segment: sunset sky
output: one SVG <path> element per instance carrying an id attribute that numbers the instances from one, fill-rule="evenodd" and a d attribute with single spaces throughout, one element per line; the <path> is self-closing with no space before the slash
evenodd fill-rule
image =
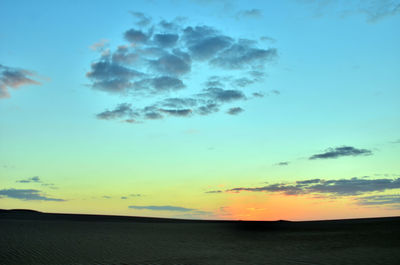
<path id="1" fill-rule="evenodd" d="M 400 0 L 353 0 L 213 1 L 209 0 L 87 1 L 27 1 L 1 0 L 0 9 L 0 209 L 24 208 L 48 212 L 101 214 L 207 219 L 274 220 L 308 220 L 400 215 Z"/>

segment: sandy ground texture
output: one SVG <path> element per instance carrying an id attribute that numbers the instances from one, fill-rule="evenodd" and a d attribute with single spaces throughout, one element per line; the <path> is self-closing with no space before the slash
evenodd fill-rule
<path id="1" fill-rule="evenodd" d="M 400 264 L 400 218 L 387 218 L 309 222 L 186 222 L 168 220 L 114 217 L 84 216 L 42 214 L 38 217 L 34 214 L 12 214 L 4 210 L 0 214 L 0 265 L 45 264 L 59 265 L 86 264 L 178 265 L 234 264 L 272 264 L 334 265 L 345 264 L 353 265 L 360 264 Z"/>

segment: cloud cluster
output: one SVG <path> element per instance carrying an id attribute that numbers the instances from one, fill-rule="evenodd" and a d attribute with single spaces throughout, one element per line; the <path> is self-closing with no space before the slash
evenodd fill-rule
<path id="1" fill-rule="evenodd" d="M 365 156 L 372 155 L 372 151 L 367 149 L 358 149 L 354 147 L 350 146 L 344 146 L 340 147 L 332 148 L 327 149 L 324 153 L 316 154 L 309 157 L 309 160 L 322 159 L 328 159 L 337 158 L 345 156 Z"/>
<path id="2" fill-rule="evenodd" d="M 42 186 L 47 187 L 51 189 L 57 189 L 57 187 L 52 183 L 46 183 L 41 180 L 39 176 L 35 176 L 33 177 L 24 179 L 15 181 L 18 183 L 40 183 L 41 185 Z"/>
<path id="3" fill-rule="evenodd" d="M 9 89 L 17 89 L 22 86 L 27 85 L 40 85 L 41 83 L 31 78 L 35 77 L 35 74 L 27 70 L 16 68 L 8 67 L 0 64 L 0 98 L 9 98 L 10 96 Z"/>
<path id="4" fill-rule="evenodd" d="M 392 179 L 387 178 L 377 179 L 355 178 L 357 177 L 349 179 L 328 180 L 318 179 L 312 179 L 300 181 L 296 181 L 295 183 L 279 183 L 258 187 L 240 187 L 224 190 L 226 191 L 209 191 L 206 193 L 213 193 L 230 192 L 237 193 L 245 191 L 250 192 L 257 192 L 280 193 L 287 195 L 323 194 L 327 194 L 335 196 L 353 196 L 371 192 L 382 192 L 387 190 L 400 189 L 400 178 Z"/>
<path id="5" fill-rule="evenodd" d="M 151 120 L 162 119 L 169 116 L 176 117 L 190 117 L 194 115 L 208 115 L 220 111 L 224 105 L 263 96 L 261 92 L 251 91 L 251 86 L 264 80 L 266 63 L 277 59 L 277 49 L 261 47 L 257 40 L 239 39 L 227 35 L 215 28 L 207 25 L 190 26 L 184 24 L 182 18 L 171 21 L 162 20 L 157 23 L 143 13 L 131 12 L 136 21 L 136 27 L 126 30 L 123 35 L 126 44 L 118 46 L 115 50 L 105 49 L 103 41 L 94 46 L 101 53 L 100 58 L 91 64 L 91 69 L 85 75 L 91 80 L 91 88 L 113 94 L 122 95 L 127 98 L 126 102 L 119 104 L 113 109 L 104 111 L 96 115 L 97 119 L 108 120 L 119 120 L 131 123 L 144 120 Z M 243 108 L 232 107 L 225 110 L 228 114 L 235 115 L 243 111 Z M 258 15 L 259 10 L 250 10 L 242 14 L 248 16 Z M 204 72 L 205 67 L 210 70 Z M 208 71 L 214 75 L 207 75 Z"/>
<path id="6" fill-rule="evenodd" d="M 16 189 L 10 188 L 12 189 L 6 189 L 0 190 L 0 199 L 4 196 L 10 198 L 18 199 L 28 201 L 26 200 L 33 201 L 55 201 L 59 202 L 61 201 L 65 201 L 64 199 L 54 198 L 48 197 L 42 194 L 40 190 L 32 189 Z"/>

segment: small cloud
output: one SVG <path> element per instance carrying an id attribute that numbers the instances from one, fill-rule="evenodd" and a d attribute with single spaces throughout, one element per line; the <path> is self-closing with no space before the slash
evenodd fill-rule
<path id="1" fill-rule="evenodd" d="M 141 197 L 144 195 L 142 194 L 130 194 L 131 197 Z"/>
<path id="2" fill-rule="evenodd" d="M 30 183 L 34 182 L 37 183 L 41 182 L 39 177 L 37 176 L 35 176 L 33 177 L 21 180 L 16 181 L 16 182 L 21 183 Z"/>
<path id="3" fill-rule="evenodd" d="M 105 46 L 107 46 L 109 42 L 109 40 L 105 39 L 101 39 L 101 40 L 91 45 L 89 48 L 94 51 L 103 51 Z"/>
<path id="4" fill-rule="evenodd" d="M 141 26 L 139 27 L 144 27 L 150 24 L 152 19 L 144 14 L 145 13 L 139 12 L 131 11 L 129 12 L 136 20 L 136 25 Z"/>
<path id="5" fill-rule="evenodd" d="M 260 40 L 265 41 L 272 43 L 275 43 L 276 41 L 276 39 L 266 36 L 262 36 L 261 38 L 260 36 Z"/>
<path id="6" fill-rule="evenodd" d="M 235 16 L 236 19 L 249 18 L 254 18 L 259 19 L 257 18 L 262 18 L 262 11 L 259 9 L 251 9 L 247 10 L 243 10 L 238 12 Z"/>
<path id="7" fill-rule="evenodd" d="M 16 189 L 10 188 L 12 189 L 6 189 L 0 190 L 0 199 L 4 196 L 10 198 L 18 199 L 28 201 L 66 201 L 63 199 L 53 198 L 42 195 L 40 190 L 30 189 Z"/>
<path id="8" fill-rule="evenodd" d="M 149 205 L 151 206 L 129 206 L 130 209 L 146 210 L 159 211 L 174 211 L 183 212 L 196 211 L 196 209 L 187 208 L 183 207 L 175 206 L 171 206 L 167 205 L 163 206 L 155 206 Z"/>
<path id="9" fill-rule="evenodd" d="M 252 95 L 255 97 L 263 98 L 264 96 L 265 95 L 259 92 L 254 92 Z"/>
<path id="10" fill-rule="evenodd" d="M 280 162 L 275 165 L 279 166 L 285 166 L 289 165 L 290 162 L 286 161 L 282 162 Z"/>
<path id="11" fill-rule="evenodd" d="M 232 107 L 234 108 L 230 108 L 227 112 L 228 114 L 233 115 L 237 115 L 245 110 L 239 107 Z"/>
<path id="12" fill-rule="evenodd" d="M 218 190 L 214 190 L 212 191 L 208 191 L 204 193 L 213 194 L 217 193 L 221 193 L 224 191 Z"/>
<path id="13" fill-rule="evenodd" d="M 113 198 L 110 196 L 105 195 L 103 196 L 102 197 L 102 198 L 109 199 Z"/>
<path id="14" fill-rule="evenodd" d="M 37 76 L 32 72 L 27 70 L 16 68 L 8 67 L 0 64 L 0 98 L 10 98 L 9 89 L 17 90 L 19 87 L 27 85 L 41 85 L 41 83 L 31 78 Z"/>
<path id="15" fill-rule="evenodd" d="M 122 196 L 121 199 L 125 200 L 128 199 L 126 196 Z"/>
<path id="16" fill-rule="evenodd" d="M 359 149 L 349 146 L 341 146 L 343 147 L 330 148 L 326 150 L 326 152 L 318 154 L 312 155 L 309 159 L 309 160 L 322 159 L 329 159 L 341 157 L 346 156 L 367 156 L 372 155 L 372 151 L 367 149 Z"/>

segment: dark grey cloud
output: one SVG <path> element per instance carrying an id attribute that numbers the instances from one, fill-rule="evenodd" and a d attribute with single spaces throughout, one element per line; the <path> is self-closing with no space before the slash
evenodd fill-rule
<path id="1" fill-rule="evenodd" d="M 131 29 L 124 33 L 124 38 L 131 43 L 136 44 L 142 44 L 147 42 L 151 35 L 150 33 L 146 33 L 141 30 Z"/>
<path id="2" fill-rule="evenodd" d="M 9 98 L 10 96 L 9 89 L 13 89 L 15 90 L 22 86 L 27 85 L 40 85 L 41 83 L 32 78 L 36 75 L 32 72 L 27 70 L 16 68 L 8 67 L 0 64 L 0 98 Z"/>
<path id="3" fill-rule="evenodd" d="M 214 101 L 223 102 L 229 102 L 237 100 L 241 100 L 246 98 L 243 92 L 239 90 L 226 90 L 221 88 L 215 87 L 209 87 L 211 88 L 204 89 L 204 93 L 200 94 L 200 96 L 208 97 L 210 99 Z"/>
<path id="4" fill-rule="evenodd" d="M 175 46 L 179 38 L 179 35 L 175 34 L 156 34 L 155 33 L 154 38 L 155 43 L 161 47 L 171 47 Z"/>
<path id="5" fill-rule="evenodd" d="M 281 166 L 285 166 L 289 165 L 289 162 L 287 161 L 282 161 L 284 162 L 280 162 L 275 165 Z"/>
<path id="6" fill-rule="evenodd" d="M 197 110 L 197 112 L 201 115 L 208 115 L 219 111 L 219 105 L 215 103 L 209 103 L 198 107 Z"/>
<path id="7" fill-rule="evenodd" d="M 125 117 L 129 117 L 134 116 L 134 112 L 131 107 L 131 104 L 125 103 L 121 103 L 123 104 L 119 104 L 114 110 L 107 110 L 96 115 L 97 118 L 99 119 L 108 120 Z"/>
<path id="8" fill-rule="evenodd" d="M 125 200 L 129 198 L 125 196 L 123 196 L 122 195 L 121 199 Z"/>
<path id="9" fill-rule="evenodd" d="M 151 65 L 153 69 L 162 74 L 166 74 L 175 76 L 179 76 L 187 73 L 191 71 L 191 66 L 189 58 L 183 58 L 174 54 L 167 54 L 156 60 L 150 61 L 150 65 Z"/>
<path id="10" fill-rule="evenodd" d="M 251 91 L 252 85 L 263 81 L 266 75 L 265 70 L 266 64 L 277 57 L 277 51 L 273 49 L 265 49 L 258 40 L 238 39 L 228 35 L 215 28 L 206 25 L 188 26 L 184 20 L 180 18 L 170 21 L 153 22 L 151 18 L 140 12 L 130 12 L 135 18 L 137 27 L 124 31 L 124 38 L 127 43 L 118 46 L 114 50 L 104 47 L 96 50 L 101 53 L 99 59 L 93 62 L 90 69 L 86 75 L 91 82 L 90 86 L 94 89 L 121 95 L 130 98 L 135 104 L 135 108 L 125 103 L 116 106 L 114 110 L 106 110 L 97 114 L 97 118 L 104 120 L 119 120 L 125 123 L 140 123 L 144 120 L 152 120 L 161 119 L 169 116 L 184 117 L 198 115 L 208 115 L 220 111 L 223 105 L 228 105 L 232 102 L 260 97 L 262 93 Z M 206 80 L 198 80 L 201 76 L 196 72 L 200 65 L 212 68 L 218 75 L 206 78 Z M 258 9 L 243 11 L 248 16 L 257 15 Z M 230 106 L 232 111 L 227 114 L 236 114 L 240 110 Z M 254 96 L 248 98 L 247 93 Z"/>
<path id="11" fill-rule="evenodd" d="M 247 10 L 243 10 L 238 12 L 237 13 L 235 17 L 237 18 L 235 19 L 248 18 L 261 18 L 262 16 L 262 11 L 259 9 L 251 9 Z"/>
<path id="12" fill-rule="evenodd" d="M 173 116 L 186 117 L 190 115 L 191 115 L 192 111 L 191 109 L 160 109 L 161 112 L 168 114 Z"/>
<path id="13" fill-rule="evenodd" d="M 268 185 L 260 187 L 240 187 L 226 190 L 226 192 L 239 192 L 243 191 L 254 192 L 278 192 L 287 195 L 294 195 L 311 194 L 315 193 L 320 194 L 329 194 L 337 196 L 353 196 L 371 192 L 381 192 L 394 189 L 400 189 L 400 178 L 394 179 L 376 179 L 354 178 L 349 179 L 329 180 L 318 179 L 314 179 L 299 181 L 293 184 L 289 184 L 281 183 Z"/>
<path id="14" fill-rule="evenodd" d="M 360 205 L 388 205 L 399 204 L 400 206 L 400 195 L 398 194 L 394 194 L 396 195 L 377 195 L 360 197 L 356 198 L 356 203 Z"/>
<path id="15" fill-rule="evenodd" d="M 225 36 L 212 36 L 214 37 L 210 37 L 203 39 L 188 47 L 194 59 L 202 60 L 206 60 L 211 58 L 215 56 L 216 54 L 222 50 L 227 48 L 231 45 L 233 41 L 234 40 L 229 37 Z"/>
<path id="16" fill-rule="evenodd" d="M 16 182 L 21 183 L 30 183 L 34 182 L 38 183 L 41 182 L 39 177 L 37 176 L 35 176 L 33 177 L 21 180 L 16 181 Z"/>
<path id="17" fill-rule="evenodd" d="M 151 205 L 147 206 L 134 206 L 132 205 L 128 207 L 131 209 L 145 210 L 160 211 L 174 211 L 183 212 L 196 211 L 196 209 L 186 208 L 185 207 L 173 206 L 166 205 L 162 206 L 155 206 Z"/>
<path id="18" fill-rule="evenodd" d="M 111 199 L 113 197 L 105 195 L 102 197 L 105 199 Z"/>
<path id="19" fill-rule="evenodd" d="M 42 194 L 40 190 L 32 189 L 16 189 L 10 188 L 12 189 L 6 189 L 0 190 L 0 198 L 5 197 L 23 200 L 27 200 L 52 201 L 65 201 L 64 199 L 54 198 L 48 197 Z"/>
<path id="20" fill-rule="evenodd" d="M 232 107 L 234 108 L 231 108 L 226 112 L 231 115 L 236 115 L 244 111 L 245 110 L 240 107 Z"/>
<path id="21" fill-rule="evenodd" d="M 365 156 L 372 155 L 372 151 L 367 149 L 358 149 L 354 147 L 350 146 L 341 146 L 343 147 L 330 148 L 326 150 L 326 152 L 318 154 L 312 155 L 309 159 L 309 160 L 322 159 L 329 159 L 341 157 L 346 156 Z"/>
<path id="22" fill-rule="evenodd" d="M 255 97 L 261 98 L 264 97 L 264 94 L 263 94 L 259 92 L 254 92 L 252 95 Z"/>
<path id="23" fill-rule="evenodd" d="M 213 194 L 217 193 L 221 193 L 224 191 L 218 190 L 211 190 L 213 191 L 208 191 L 204 193 Z"/>

